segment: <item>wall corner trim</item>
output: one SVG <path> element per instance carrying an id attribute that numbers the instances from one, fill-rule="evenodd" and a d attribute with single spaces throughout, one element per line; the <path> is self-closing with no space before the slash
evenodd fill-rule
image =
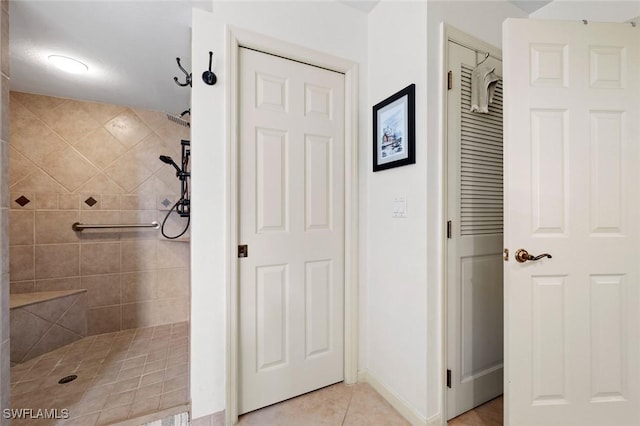
<path id="1" fill-rule="evenodd" d="M 369 372 L 365 370 L 358 371 L 358 381 L 361 382 L 368 383 L 375 390 L 395 409 L 408 421 L 414 426 L 439 426 L 441 422 L 439 415 L 427 419 L 406 401 L 380 381 Z"/>

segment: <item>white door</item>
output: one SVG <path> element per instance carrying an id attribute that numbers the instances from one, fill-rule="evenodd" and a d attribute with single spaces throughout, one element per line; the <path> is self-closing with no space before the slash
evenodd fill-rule
<path id="1" fill-rule="evenodd" d="M 450 40 L 448 44 L 448 59 L 452 85 L 447 98 L 447 170 L 447 217 L 450 222 L 447 249 L 447 420 L 503 394 L 503 288 L 502 259 L 503 235 L 503 189 L 502 81 L 497 83 L 493 104 L 489 104 L 489 114 L 471 112 L 471 72 L 478 64 L 494 68 L 497 75 L 502 75 L 502 65 L 494 48 L 493 55 L 484 60 L 484 56 L 470 47 L 477 45 L 478 51 L 487 47 L 469 37 L 464 37 L 466 48 Z"/>
<path id="2" fill-rule="evenodd" d="M 239 413 L 245 413 L 343 380 L 344 284 L 344 75 L 323 69 L 244 48 L 240 52 L 240 175 L 240 244 L 248 245 L 248 257 L 239 259 L 240 332 Z"/>
<path id="3" fill-rule="evenodd" d="M 627 24 L 552 22 L 528 20 L 509 20 L 504 24 L 505 140 L 505 242 L 512 255 L 505 265 L 506 424 L 515 426 L 540 425 L 620 426 L 640 424 L 639 284 L 640 202 L 639 179 L 640 111 L 640 29 Z M 525 248 L 532 255 L 549 253 L 552 257 L 518 264 L 515 250 Z"/>

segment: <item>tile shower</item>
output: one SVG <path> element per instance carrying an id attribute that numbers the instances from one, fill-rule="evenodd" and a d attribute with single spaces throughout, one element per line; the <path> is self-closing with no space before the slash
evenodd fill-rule
<path id="1" fill-rule="evenodd" d="M 173 169 L 158 160 L 159 155 L 179 156 L 181 139 L 189 139 L 189 129 L 166 119 L 162 113 L 112 105 L 21 93 L 10 92 L 10 117 L 9 174 L 10 196 L 9 224 L 10 292 L 28 301 L 19 314 L 11 313 L 11 334 L 20 334 L 23 341 L 11 350 L 12 372 L 51 357 L 43 351 L 43 341 L 52 342 L 56 351 L 70 353 L 77 344 L 97 335 L 117 336 L 132 330 L 151 330 L 156 326 L 187 323 L 189 314 L 189 255 L 188 233 L 179 240 L 171 241 L 162 238 L 157 229 L 72 231 L 71 225 L 76 222 L 89 224 L 162 222 L 167 210 L 178 199 L 180 186 Z M 71 294 L 86 306 L 86 329 L 43 322 L 43 310 L 49 312 L 54 308 L 35 308 L 29 305 L 29 296 L 37 297 L 45 292 L 56 296 Z M 166 225 L 170 234 L 178 233 L 184 225 L 184 220 L 173 215 Z M 74 369 L 81 369 L 82 361 L 79 357 Z M 60 359 L 50 372 L 64 365 Z M 186 368 L 181 382 L 186 389 Z M 17 383 L 12 376 L 13 392 Z"/>

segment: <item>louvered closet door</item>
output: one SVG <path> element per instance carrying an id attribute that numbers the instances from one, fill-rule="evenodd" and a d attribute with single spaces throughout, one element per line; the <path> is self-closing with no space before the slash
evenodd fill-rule
<path id="1" fill-rule="evenodd" d="M 470 49 L 449 42 L 449 64 L 453 74 L 453 87 L 448 96 L 448 218 L 452 223 L 452 236 L 447 241 L 447 289 L 448 311 L 447 337 L 448 347 L 447 368 L 451 370 L 451 386 L 447 394 L 447 419 L 452 418 L 502 394 L 503 366 L 503 300 L 502 283 L 503 195 L 502 82 L 498 83 L 488 114 L 470 112 L 471 92 L 471 74 L 476 62 L 476 53 Z M 496 73 L 501 76 L 501 62 L 491 57 L 485 63 L 496 67 Z"/>

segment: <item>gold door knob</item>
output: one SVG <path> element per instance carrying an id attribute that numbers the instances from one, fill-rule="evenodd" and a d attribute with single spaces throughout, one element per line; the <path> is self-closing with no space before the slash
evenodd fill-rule
<path id="1" fill-rule="evenodd" d="M 549 258 L 553 258 L 550 254 L 546 253 L 538 255 L 539 256 L 534 256 L 528 253 L 528 251 L 524 249 L 518 249 L 515 254 L 515 258 L 517 262 L 522 263 L 526 262 L 527 261 L 536 261 L 541 259 L 545 257 Z"/>

